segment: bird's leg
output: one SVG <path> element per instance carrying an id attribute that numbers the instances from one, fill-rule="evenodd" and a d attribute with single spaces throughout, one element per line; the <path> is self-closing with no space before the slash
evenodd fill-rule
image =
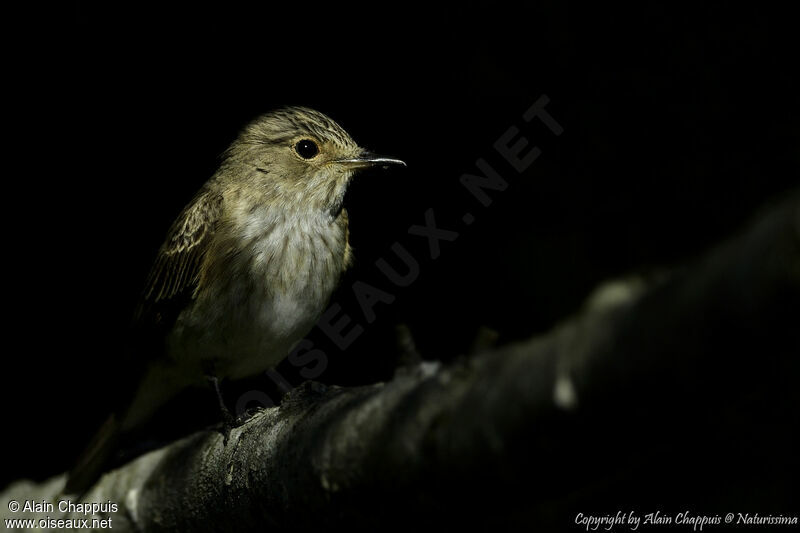
<path id="1" fill-rule="evenodd" d="M 229 437 L 231 431 L 236 425 L 237 420 L 224 403 L 224 399 L 220 388 L 219 379 L 215 376 L 211 375 L 206 377 L 215 389 L 219 406 L 222 417 L 223 425 L 222 429 L 223 439 L 223 445 L 227 445 Z"/>

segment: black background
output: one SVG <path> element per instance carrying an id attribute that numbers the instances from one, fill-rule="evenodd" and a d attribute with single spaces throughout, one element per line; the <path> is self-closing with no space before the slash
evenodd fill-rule
<path id="1" fill-rule="evenodd" d="M 479 325 L 498 330 L 501 342 L 541 333 L 577 309 L 592 288 L 606 278 L 682 263 L 734 232 L 763 205 L 797 185 L 800 141 L 796 44 L 788 15 L 754 6 L 582 6 L 552 1 L 527 6 L 392 8 L 234 3 L 179 8 L 131 3 L 112 6 L 79 2 L 58 21 L 60 38 L 34 58 L 16 54 L 38 76 L 35 90 L 15 104 L 28 119 L 15 173 L 7 213 L 9 281 L 10 343 L 4 359 L 5 451 L 2 483 L 24 476 L 41 479 L 67 469 L 104 414 L 107 398 L 114 388 L 128 321 L 150 264 L 170 222 L 214 170 L 218 157 L 244 124 L 261 113 L 285 104 L 309 105 L 332 116 L 365 147 L 406 160 L 408 169 L 364 174 L 354 184 L 347 200 L 358 263 L 336 298 L 355 322 L 366 322 L 348 288 L 357 278 L 395 294 L 395 304 L 375 306 L 378 318 L 346 352 L 339 352 L 317 330 L 311 336 L 328 355 L 327 369 L 316 379 L 347 386 L 390 378 L 394 361 L 394 324 L 409 323 L 425 358 L 449 360 L 467 351 Z M 373 264 L 399 241 L 420 260 L 421 276 L 409 289 L 393 289 Z M 480 206 L 458 182 L 483 156 L 511 183 L 486 209 Z M 520 176 L 492 148 L 496 139 L 514 124 L 543 154 Z M 406 233 L 411 224 L 422 224 L 427 208 L 434 208 L 438 225 L 461 233 L 455 242 L 442 244 L 442 257 L 430 261 L 426 240 Z M 547 109 L 565 129 L 558 138 L 536 121 L 526 125 L 521 114 L 544 93 L 551 99 Z M 176 410 L 216 414 L 206 394 Z M 285 363 L 278 370 L 292 383 L 300 382 L 295 369 Z M 273 383 L 263 376 L 254 383 L 276 398 Z M 470 228 L 460 221 L 466 211 L 476 216 Z"/>

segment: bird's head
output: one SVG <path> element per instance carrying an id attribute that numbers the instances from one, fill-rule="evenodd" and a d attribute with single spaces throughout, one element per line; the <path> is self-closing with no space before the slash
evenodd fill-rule
<path id="1" fill-rule="evenodd" d="M 402 160 L 375 155 L 359 147 L 346 131 L 329 117 L 312 109 L 301 107 L 285 107 L 264 115 L 249 124 L 226 152 L 224 166 L 233 167 L 234 175 L 245 177 L 249 187 L 254 187 L 276 201 L 288 204 L 295 208 L 321 209 L 334 213 L 339 211 L 349 181 L 357 170 L 376 166 L 405 165 Z"/>

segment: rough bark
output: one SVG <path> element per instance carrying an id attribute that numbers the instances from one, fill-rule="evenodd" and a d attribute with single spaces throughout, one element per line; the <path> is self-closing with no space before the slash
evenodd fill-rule
<path id="1" fill-rule="evenodd" d="M 234 432 L 225 448 L 218 432 L 201 432 L 146 455 L 105 476 L 83 500 L 118 503 L 119 511 L 111 514 L 115 531 L 160 531 L 317 530 L 336 526 L 359 530 L 399 530 L 417 525 L 570 528 L 577 513 L 686 508 L 691 513 L 792 511 L 791 487 L 797 473 L 798 371 L 800 308 L 800 197 L 796 195 L 757 216 L 746 230 L 689 265 L 653 280 L 630 279 L 601 286 L 581 311 L 546 335 L 473 355 L 449 366 L 426 362 L 399 369 L 393 381 L 343 389 L 309 382 L 291 392 L 278 407 L 262 411 Z M 31 518 L 59 513 L 8 513 L 5 500 L 53 500 L 64 480 L 59 476 L 41 485 L 20 481 L 3 491 L 2 517 Z"/>

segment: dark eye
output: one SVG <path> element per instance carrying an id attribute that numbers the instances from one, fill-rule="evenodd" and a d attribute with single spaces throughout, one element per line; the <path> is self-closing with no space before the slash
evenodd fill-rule
<path id="1" fill-rule="evenodd" d="M 319 153 L 319 149 L 316 143 L 307 139 L 298 141 L 295 146 L 295 150 L 302 158 L 306 159 L 310 159 L 314 157 Z"/>

